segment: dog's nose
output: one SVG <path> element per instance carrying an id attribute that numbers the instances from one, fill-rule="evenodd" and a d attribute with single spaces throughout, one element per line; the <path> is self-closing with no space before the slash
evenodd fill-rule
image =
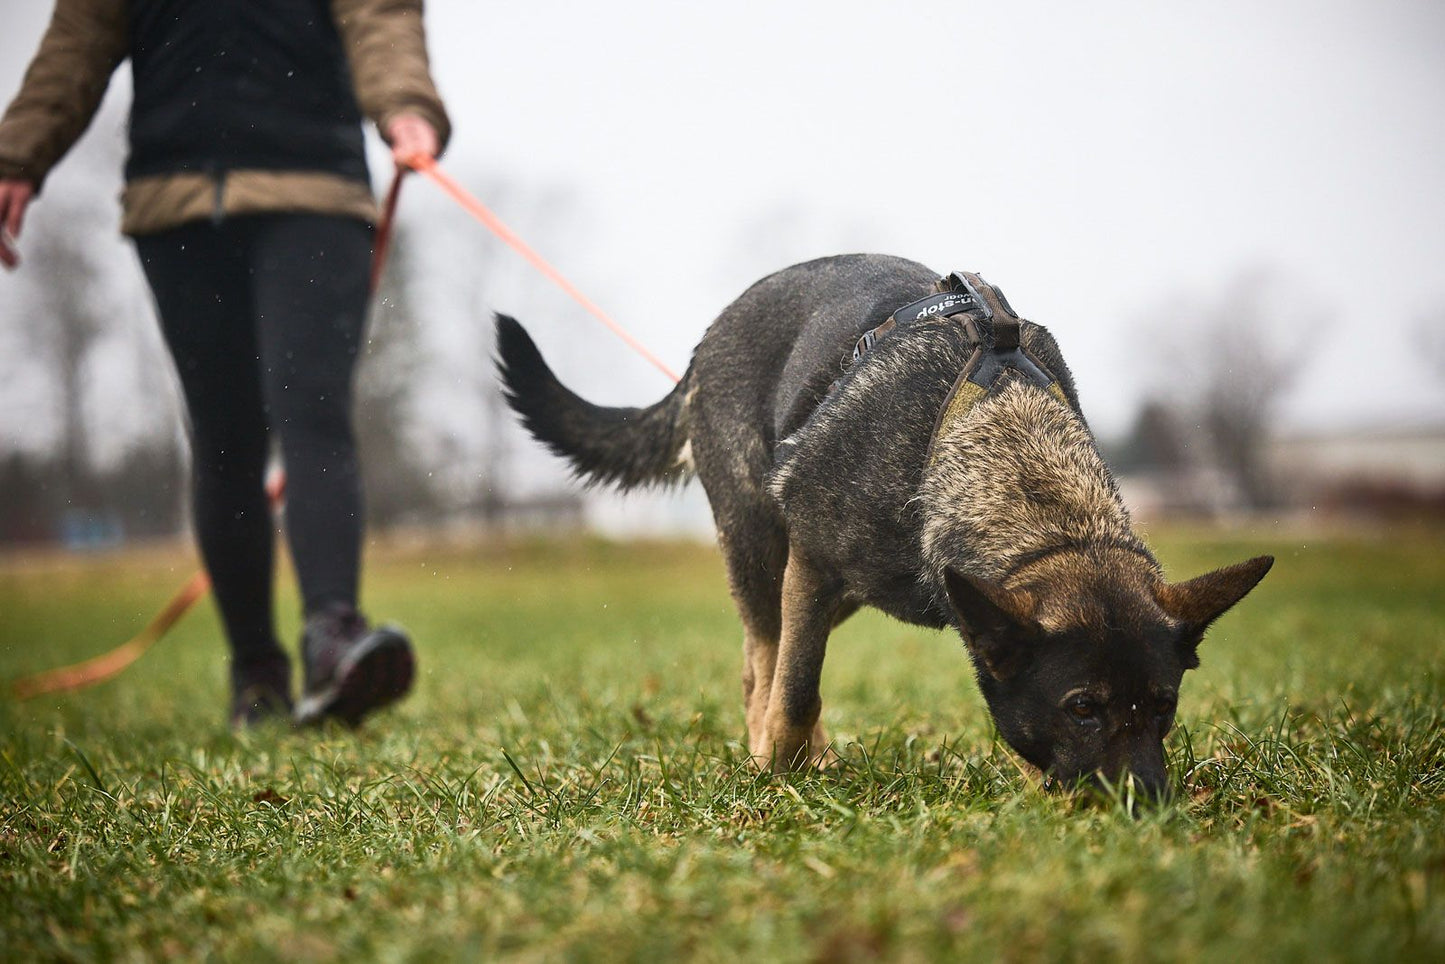
<path id="1" fill-rule="evenodd" d="M 1146 776 L 1135 775 L 1134 781 L 1136 795 L 1141 799 L 1153 804 L 1163 804 L 1169 802 L 1173 795 L 1173 788 L 1166 773 L 1159 773 Z"/>
<path id="2" fill-rule="evenodd" d="M 1132 780 L 1135 795 L 1153 800 L 1159 800 L 1167 796 L 1170 790 L 1170 780 L 1161 746 L 1144 746 L 1130 754 L 1124 767 L 1125 772 Z"/>
<path id="3" fill-rule="evenodd" d="M 1165 805 L 1172 799 L 1173 789 L 1166 770 L 1161 767 L 1142 766 L 1117 771 L 1117 775 L 1111 778 L 1101 771 L 1096 773 L 1088 783 L 1092 790 L 1099 795 L 1124 804 L 1135 817 L 1141 816 L 1144 809 Z"/>

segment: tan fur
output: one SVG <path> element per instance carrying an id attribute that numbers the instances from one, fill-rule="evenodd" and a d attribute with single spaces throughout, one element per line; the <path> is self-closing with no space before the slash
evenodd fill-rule
<path id="1" fill-rule="evenodd" d="M 935 457 L 924 473 L 919 495 L 924 515 L 923 555 L 934 572 L 967 556 L 971 573 L 984 578 L 1000 579 L 1031 554 L 1069 544 L 1118 544 L 1144 548 L 1131 529 L 1128 513 L 1082 419 L 1052 395 L 1040 388 L 1013 382 L 981 399 L 966 415 L 945 426 L 935 445 Z"/>
<path id="2" fill-rule="evenodd" d="M 1047 632 L 1061 632 L 1068 629 L 1083 629 L 1100 635 L 1115 630 L 1138 630 L 1136 625 L 1117 625 L 1118 621 L 1138 614 L 1134 609 L 1102 609 L 1098 601 L 1106 595 L 1098 590 L 1106 583 L 1115 588 L 1127 587 L 1137 600 L 1148 600 L 1160 582 L 1157 565 L 1151 560 L 1132 552 L 1110 546 L 1082 546 L 1077 549 L 1051 555 L 1011 573 L 1004 584 L 1027 595 L 1032 604 L 1028 616 Z"/>
<path id="3" fill-rule="evenodd" d="M 754 705 L 749 706 L 750 749 L 758 765 L 779 772 L 829 762 L 830 748 L 820 721 L 821 705 L 818 687 L 828 636 L 843 605 L 837 588 L 795 551 L 791 552 L 784 575 L 782 602 L 782 633 L 766 704 L 758 709 L 763 720 L 760 734 L 753 731 Z M 757 701 L 761 690 L 755 686 L 752 700 Z"/>
<path id="4" fill-rule="evenodd" d="M 750 750 L 756 756 L 766 756 L 760 752 L 765 745 L 765 723 L 778 655 L 778 639 L 762 636 L 752 627 L 745 627 L 743 685 L 746 721 Z"/>

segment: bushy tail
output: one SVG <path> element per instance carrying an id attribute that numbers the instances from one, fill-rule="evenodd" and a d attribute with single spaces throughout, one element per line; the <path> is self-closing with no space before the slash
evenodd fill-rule
<path id="1" fill-rule="evenodd" d="M 513 317 L 497 314 L 498 369 L 504 383 L 506 399 L 532 435 L 571 463 L 574 473 L 589 482 L 612 484 L 624 489 L 679 480 L 687 473 L 681 456 L 688 437 L 685 415 L 687 376 L 662 400 L 647 408 L 599 407 L 577 396 L 558 381 L 527 332 Z"/>

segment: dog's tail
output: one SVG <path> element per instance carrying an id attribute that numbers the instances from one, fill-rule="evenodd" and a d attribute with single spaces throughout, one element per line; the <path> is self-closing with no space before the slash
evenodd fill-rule
<path id="1" fill-rule="evenodd" d="M 648 408 L 601 407 L 585 401 L 560 383 L 521 324 L 509 316 L 497 314 L 498 369 L 504 383 L 506 399 L 532 435 L 571 463 L 575 475 L 592 483 L 607 483 L 626 489 L 653 484 L 668 484 L 682 479 L 688 471 L 684 451 L 688 440 L 685 403 L 688 375 L 664 398 Z"/>

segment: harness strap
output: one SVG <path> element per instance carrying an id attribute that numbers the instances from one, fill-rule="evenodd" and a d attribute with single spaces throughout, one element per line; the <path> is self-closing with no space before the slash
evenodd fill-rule
<path id="1" fill-rule="evenodd" d="M 907 324 L 934 318 L 950 317 L 963 314 L 981 315 L 986 319 L 992 317 L 993 311 L 969 284 L 954 273 L 934 282 L 933 293 L 899 308 L 882 323 L 864 334 L 854 346 L 851 362 L 856 363 L 882 337 L 890 332 L 900 323 Z"/>
<path id="2" fill-rule="evenodd" d="M 971 353 L 941 406 L 930 439 L 927 461 L 933 463 L 937 438 L 988 394 L 1007 373 L 1047 390 L 1067 407 L 1068 401 L 1058 380 L 1042 361 L 1022 345 L 1022 320 L 999 289 L 975 273 L 952 272 L 935 282 L 931 294 L 897 309 L 888 319 L 859 338 L 853 349 L 851 363 L 855 364 L 882 338 L 898 327 L 934 318 L 957 318 L 957 327 Z"/>
<path id="3" fill-rule="evenodd" d="M 1048 367 L 1022 345 L 1022 321 L 998 288 L 974 273 L 954 272 L 942 279 L 939 284 L 965 286 L 983 299 L 988 314 L 970 316 L 962 322 L 965 336 L 973 350 L 940 409 L 931 436 L 925 464 L 932 465 L 936 457 L 937 440 L 953 424 L 963 417 L 996 386 L 1005 375 L 1012 373 L 1049 392 L 1067 407 L 1068 401 L 1061 385 Z"/>

